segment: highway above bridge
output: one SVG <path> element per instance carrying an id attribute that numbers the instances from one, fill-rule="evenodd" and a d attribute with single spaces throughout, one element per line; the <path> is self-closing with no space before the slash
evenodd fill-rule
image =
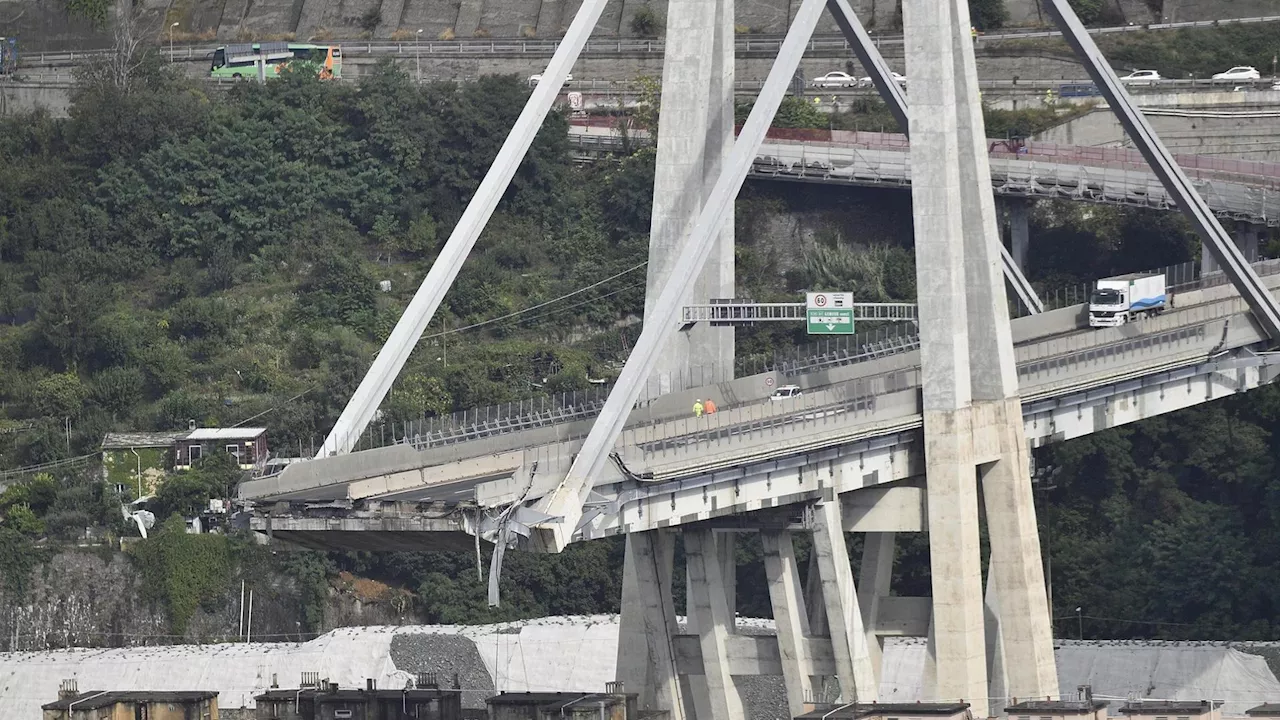
<path id="1" fill-rule="evenodd" d="M 989 141 L 989 155 L 993 187 L 998 195 L 1066 199 L 1164 209 L 1173 207 L 1167 192 L 1137 151 L 1115 148 L 1068 146 L 1037 142 L 1015 143 L 994 139 Z M 757 179 L 895 187 L 909 187 L 911 174 L 908 142 L 904 135 L 878 132 L 782 130 L 773 129 L 751 168 L 750 176 Z M 1280 225 L 1280 164 L 1189 155 L 1176 157 L 1210 207 L 1222 218 L 1266 226 Z M 599 152 L 615 152 L 624 148 L 624 140 L 607 127 L 573 126 L 570 139 L 585 159 Z"/>
<path id="2" fill-rule="evenodd" d="M 551 57 L 561 40 L 518 37 L 401 42 L 382 40 L 334 40 L 346 57 L 471 57 L 480 56 Z M 1102 27 L 1088 30 L 1095 36 L 1127 34 L 1148 31 L 1160 32 L 1225 26 L 1280 22 L 1280 14 L 1216 20 Z M 581 51 L 583 56 L 608 56 L 663 55 L 666 47 L 665 40 L 657 38 L 606 38 L 588 40 Z M 58 67 L 79 65 L 90 59 L 108 56 L 113 52 L 109 47 L 77 50 L 24 50 L 20 62 L 22 67 Z M 735 48 L 738 54 L 757 53 L 771 57 L 777 54 L 784 36 L 780 34 L 746 34 L 735 37 Z M 210 58 L 220 44 L 194 43 L 156 48 L 163 56 L 175 62 L 202 61 Z M 1045 28 L 1003 30 L 976 36 L 977 46 L 1003 41 L 1061 37 L 1061 32 Z M 841 34 L 814 34 L 808 45 L 808 53 L 822 53 L 851 57 L 852 48 Z M 882 51 L 903 46 L 902 34 L 886 34 L 871 36 Z"/>
<path id="3" fill-rule="evenodd" d="M 596 483 L 590 521 L 582 529 L 581 539 L 715 519 L 777 508 L 779 523 L 804 522 L 789 505 L 831 491 L 868 490 L 848 495 L 850 529 L 873 527 L 878 515 L 870 510 L 885 492 L 918 505 L 920 460 L 919 356 L 909 328 L 892 350 L 874 349 L 787 372 L 779 370 L 653 399 L 634 410 L 616 447 L 616 463 Z M 516 502 L 536 508 L 538 498 L 555 487 L 592 423 L 590 409 L 573 418 L 533 427 L 513 421 L 450 436 L 419 438 L 420 446 L 404 443 L 291 466 L 282 475 L 244 483 L 241 498 L 256 504 L 252 528 L 308 547 L 385 548 L 467 548 L 494 509 Z M 1088 329 L 1082 304 L 1013 320 L 1026 435 L 1034 446 L 1068 439 L 1237 393 L 1272 381 L 1276 375 L 1273 355 L 1256 352 L 1266 340 L 1220 272 L 1181 284 L 1176 290 L 1172 310 L 1116 329 Z M 693 419 L 687 410 L 694 397 L 719 397 L 722 411 Z M 1255 264 L 1273 294 L 1280 285 L 1280 260 Z M 806 389 L 796 401 L 769 401 L 771 389 L 785 382 Z"/>

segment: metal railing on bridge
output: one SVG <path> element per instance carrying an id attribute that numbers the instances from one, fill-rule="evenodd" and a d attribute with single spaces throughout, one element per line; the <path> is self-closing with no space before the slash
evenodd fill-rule
<path id="1" fill-rule="evenodd" d="M 749 322 L 800 321 L 806 319 L 806 303 L 742 303 L 728 302 L 685 306 L 682 311 L 682 322 L 687 324 L 702 322 Z M 870 321 L 914 321 L 917 317 L 917 306 L 913 303 L 853 303 L 853 320 Z"/>
<path id="2" fill-rule="evenodd" d="M 766 447 L 770 438 L 789 432 L 796 442 L 814 442 L 821 430 L 840 423 L 855 433 L 858 426 L 848 424 L 851 417 L 865 417 L 877 413 L 887 394 L 920 388 L 920 367 L 914 366 L 859 379 L 839 387 L 826 388 L 780 403 L 758 403 L 698 418 L 683 418 L 671 421 L 663 428 L 640 428 L 624 431 L 618 447 L 629 463 L 636 462 L 639 467 L 657 468 L 688 457 L 700 471 L 705 471 L 709 447 L 736 440 L 740 448 L 721 447 L 727 453 L 741 453 L 741 449 Z M 1068 350 L 1047 359 L 1020 362 L 1017 371 L 1025 398 L 1039 386 L 1049 386 L 1060 377 L 1077 378 L 1080 368 L 1109 366 L 1118 370 L 1139 366 L 1125 360 L 1169 357 L 1177 347 L 1204 348 L 1207 323 L 1248 309 L 1238 301 L 1194 313 L 1186 326 L 1146 336 L 1090 345 L 1095 339 L 1087 336 L 1078 350 Z M 918 407 L 902 405 L 902 420 L 918 419 Z M 557 447 L 538 450 L 554 454 L 562 451 Z M 626 456 L 629 450 L 638 451 L 644 457 Z M 1043 345 L 1063 342 L 1049 339 Z M 888 423 L 896 416 L 881 418 Z"/>
<path id="3" fill-rule="evenodd" d="M 481 439 L 499 434 L 594 418 L 612 387 L 602 385 L 591 389 L 460 411 L 447 416 L 426 418 L 401 424 L 386 424 L 367 430 L 356 449 L 366 449 L 394 443 L 408 442 L 422 449 Z M 905 323 L 880 327 L 854 335 L 830 338 L 775 355 L 769 360 L 748 357 L 736 370 L 739 377 L 768 372 L 777 372 L 790 377 L 876 359 L 918 349 L 920 340 L 914 327 Z M 1230 282 L 1224 273 L 1217 272 L 1202 276 L 1198 262 L 1187 262 L 1151 270 L 1166 274 L 1169 291 L 1174 294 L 1224 285 Z M 1086 302 L 1092 289 L 1091 284 L 1081 283 L 1041 292 L 1048 311 Z M 695 388 L 713 384 L 696 380 L 713 376 L 715 368 L 695 368 L 688 382 L 680 382 L 679 387 Z M 1255 270 L 1264 275 L 1280 272 L 1280 260 L 1263 260 L 1254 263 Z"/>

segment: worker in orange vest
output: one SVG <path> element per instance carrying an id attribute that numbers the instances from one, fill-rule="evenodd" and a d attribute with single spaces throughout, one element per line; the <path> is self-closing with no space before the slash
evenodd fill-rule
<path id="1" fill-rule="evenodd" d="M 708 415 L 713 414 L 717 412 L 717 407 L 713 400 L 709 398 L 704 403 L 704 412 Z"/>

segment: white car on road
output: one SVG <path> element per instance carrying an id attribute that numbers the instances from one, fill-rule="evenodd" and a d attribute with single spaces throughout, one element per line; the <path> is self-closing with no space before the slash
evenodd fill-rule
<path id="1" fill-rule="evenodd" d="M 801 388 L 797 385 L 786 385 L 778 388 L 775 391 L 770 397 L 770 402 L 777 402 L 799 397 L 802 393 Z"/>
<path id="2" fill-rule="evenodd" d="M 1119 80 L 1124 83 L 1154 83 L 1163 79 L 1156 70 L 1136 70 L 1127 75 L 1120 77 Z"/>
<path id="3" fill-rule="evenodd" d="M 891 76 L 894 82 L 901 86 L 905 87 L 907 80 L 904 76 L 896 72 L 891 72 Z M 872 84 L 872 80 L 870 76 L 867 76 L 860 79 L 858 83 L 860 87 L 870 87 Z"/>
<path id="4" fill-rule="evenodd" d="M 528 83 L 530 87 L 534 87 L 538 85 L 542 78 L 542 74 L 533 74 L 528 79 Z M 573 76 L 570 74 L 566 76 L 565 82 L 566 84 L 573 81 Z"/>
<path id="5" fill-rule="evenodd" d="M 1259 71 L 1255 68 L 1250 66 L 1237 66 L 1223 72 L 1212 75 L 1212 80 L 1236 81 L 1261 80 Z"/>
<path id="6" fill-rule="evenodd" d="M 835 71 L 811 80 L 811 86 L 817 88 L 845 88 L 852 87 L 857 84 L 855 78 L 844 72 Z"/>

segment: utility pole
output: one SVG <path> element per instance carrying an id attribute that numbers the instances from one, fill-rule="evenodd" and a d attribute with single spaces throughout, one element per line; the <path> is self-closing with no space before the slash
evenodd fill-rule
<path id="1" fill-rule="evenodd" d="M 421 41 L 423 29 L 418 29 L 416 32 L 415 55 L 416 69 L 416 82 L 421 85 L 421 64 L 420 59 Z"/>

